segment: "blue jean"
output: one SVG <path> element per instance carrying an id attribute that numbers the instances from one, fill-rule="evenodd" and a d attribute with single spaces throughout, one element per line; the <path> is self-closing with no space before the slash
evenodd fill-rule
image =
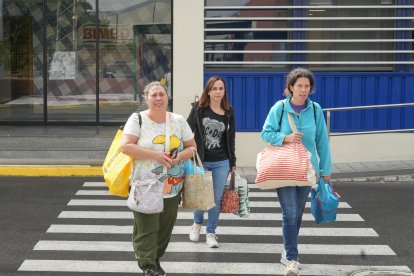
<path id="1" fill-rule="evenodd" d="M 222 160 L 224 161 L 210 162 L 202 162 L 205 169 L 212 172 L 213 183 L 214 193 L 214 200 L 216 206 L 208 210 L 208 219 L 206 231 L 208 233 L 215 233 L 216 227 L 217 229 L 220 214 L 221 204 L 225 183 L 226 183 L 230 168 L 229 165 L 229 160 Z M 204 210 L 194 210 L 194 223 L 199 224 L 203 224 L 204 214 Z"/>
<path id="2" fill-rule="evenodd" d="M 277 188 L 277 193 L 281 207 L 283 216 L 282 227 L 284 246 L 286 253 L 286 259 L 291 260 L 298 261 L 298 237 L 305 205 L 310 192 L 311 188 L 310 186 L 288 186 L 290 187 Z"/>

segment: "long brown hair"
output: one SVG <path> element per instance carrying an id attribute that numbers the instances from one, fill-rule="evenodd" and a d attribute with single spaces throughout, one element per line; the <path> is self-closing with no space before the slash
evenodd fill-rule
<path id="1" fill-rule="evenodd" d="M 213 76 L 208 79 L 201 96 L 199 101 L 198 104 L 199 107 L 206 107 L 210 105 L 210 98 L 208 94 L 208 93 L 213 87 L 216 81 L 222 81 L 224 85 L 224 95 L 221 101 L 220 105 L 223 110 L 229 111 L 231 107 L 231 106 L 228 101 L 227 96 L 227 90 L 226 83 L 224 79 L 218 76 Z"/>

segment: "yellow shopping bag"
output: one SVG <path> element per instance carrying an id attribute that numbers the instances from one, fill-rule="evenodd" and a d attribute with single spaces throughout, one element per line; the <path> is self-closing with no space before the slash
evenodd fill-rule
<path id="1" fill-rule="evenodd" d="M 129 192 L 129 187 L 130 181 L 129 179 L 131 172 L 134 160 L 133 158 L 121 152 L 121 137 L 123 132 L 122 129 L 119 129 L 116 134 L 108 152 L 102 167 L 104 178 L 108 186 L 110 193 L 118 196 L 127 197 Z"/>

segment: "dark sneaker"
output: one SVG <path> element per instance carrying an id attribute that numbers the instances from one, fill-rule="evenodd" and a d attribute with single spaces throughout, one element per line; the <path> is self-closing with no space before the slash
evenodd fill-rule
<path id="1" fill-rule="evenodd" d="M 156 275 L 161 276 L 166 276 L 166 274 L 164 270 L 163 269 L 160 264 L 160 261 L 157 257 L 156 261 L 157 269 L 158 274 Z"/>
<path id="2" fill-rule="evenodd" d="M 150 269 L 145 269 L 143 273 L 143 276 L 158 276 L 158 272 L 155 271 Z"/>

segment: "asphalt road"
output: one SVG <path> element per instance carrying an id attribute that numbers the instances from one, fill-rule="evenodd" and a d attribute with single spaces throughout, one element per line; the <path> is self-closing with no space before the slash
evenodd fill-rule
<path id="1" fill-rule="evenodd" d="M 379 235 L 384 244 L 388 244 L 396 253 L 399 261 L 408 266 L 414 272 L 414 197 L 414 182 L 388 183 L 342 183 L 335 185 L 335 190 L 339 192 L 343 199 L 351 205 L 355 213 L 360 214 L 370 227 L 372 227 Z M 392 263 L 383 265 L 394 265 Z"/>
<path id="2" fill-rule="evenodd" d="M 17 275 L 17 270 L 25 258 L 30 255 L 36 242 L 41 239 L 50 225 L 55 221 L 60 211 L 64 209 L 70 199 L 81 186 L 84 182 L 86 178 L 38 177 L 0 177 L 0 220 L 1 224 L 0 237 L 0 275 Z M 95 178 L 95 181 L 101 181 L 101 178 Z"/>
<path id="3" fill-rule="evenodd" d="M 0 234 L 0 275 L 18 275 L 17 270 L 24 260 L 33 256 L 33 246 L 45 237 L 46 231 L 51 224 L 55 223 L 60 212 L 66 208 L 69 201 L 82 186 L 85 181 L 102 181 L 102 178 L 60 178 L 50 178 L 0 177 Z M 340 256 L 323 259 L 315 259 L 320 257 L 309 255 L 305 255 L 300 258 L 303 263 L 331 263 L 333 258 L 341 258 L 341 263 L 363 265 L 385 260 L 381 265 L 407 265 L 414 271 L 414 240 L 413 236 L 414 222 L 414 202 L 413 198 L 414 192 L 414 182 L 396 183 L 374 183 L 339 183 L 335 185 L 336 191 L 340 193 L 344 200 L 352 206 L 352 213 L 357 213 L 365 220 L 366 226 L 374 229 L 380 235 L 371 243 L 388 245 L 396 252 L 397 256 L 390 258 L 384 258 L 380 259 L 376 256 L 365 256 L 362 251 L 358 261 L 354 257 Z M 327 243 L 344 242 L 343 237 L 329 239 Z M 305 237 L 300 242 L 307 242 L 310 238 Z M 260 258 L 249 262 L 260 262 Z M 29 275 L 27 272 L 20 275 Z M 341 225 L 341 221 L 336 224 Z"/>

